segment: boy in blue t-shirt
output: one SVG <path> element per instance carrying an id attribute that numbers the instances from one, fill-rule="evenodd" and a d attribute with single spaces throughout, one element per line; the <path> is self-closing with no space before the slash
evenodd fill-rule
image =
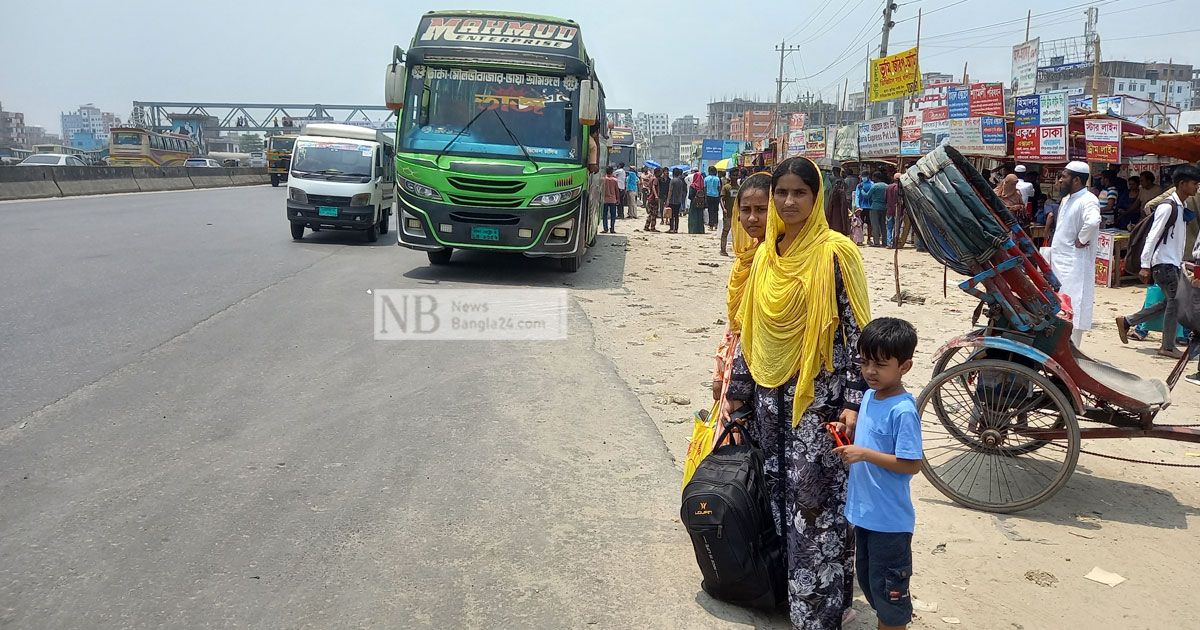
<path id="1" fill-rule="evenodd" d="M 879 318 L 864 326 L 859 343 L 863 375 L 870 388 L 864 396 L 855 426 L 845 428 L 853 438 L 853 444 L 833 449 L 850 467 L 845 515 L 855 527 L 857 579 L 867 600 L 876 611 L 880 630 L 906 628 L 913 615 L 908 583 L 912 572 L 911 542 L 915 519 L 909 484 L 911 478 L 921 468 L 922 446 L 920 422 L 914 398 L 904 388 L 902 378 L 911 368 L 918 337 L 910 322 L 894 318 Z"/>

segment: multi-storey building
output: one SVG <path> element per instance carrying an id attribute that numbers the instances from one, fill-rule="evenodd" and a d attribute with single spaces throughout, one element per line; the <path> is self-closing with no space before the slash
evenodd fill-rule
<path id="1" fill-rule="evenodd" d="M 0 148 L 14 147 L 27 148 L 28 144 L 24 119 L 24 114 L 20 112 L 12 112 L 3 110 L 2 104 L 0 104 Z"/>
<path id="2" fill-rule="evenodd" d="M 64 144 L 89 150 L 100 148 L 107 145 L 109 140 L 109 133 L 112 127 L 121 125 L 120 118 L 109 112 L 103 112 L 92 104 L 88 103 L 79 107 L 76 111 L 60 114 Z"/>

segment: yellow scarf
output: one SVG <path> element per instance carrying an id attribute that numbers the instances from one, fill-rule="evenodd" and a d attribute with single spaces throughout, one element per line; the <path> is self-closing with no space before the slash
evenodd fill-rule
<path id="1" fill-rule="evenodd" d="M 748 299 L 742 300 L 738 320 L 742 326 L 741 341 L 743 354 L 755 382 L 762 387 L 780 387 L 794 376 L 797 380 L 792 419 L 793 428 L 797 426 L 814 397 L 814 380 L 821 369 L 833 370 L 833 343 L 840 326 L 833 261 L 838 261 L 843 282 L 856 321 L 861 328 L 870 320 L 868 291 L 860 251 L 847 237 L 829 229 L 824 210 L 823 194 L 819 189 L 814 191 L 815 203 L 809 218 L 790 247 L 780 256 L 775 245 L 784 231 L 784 225 L 772 200 L 769 207 L 765 246 L 757 248 L 744 291 Z"/>
<path id="2" fill-rule="evenodd" d="M 741 327 L 739 317 L 740 307 L 742 303 L 746 285 L 755 255 L 755 249 L 759 242 L 748 234 L 738 218 L 739 212 L 738 204 L 735 200 L 731 216 L 734 259 L 729 276 L 727 291 L 727 311 L 730 330 L 737 332 Z"/>

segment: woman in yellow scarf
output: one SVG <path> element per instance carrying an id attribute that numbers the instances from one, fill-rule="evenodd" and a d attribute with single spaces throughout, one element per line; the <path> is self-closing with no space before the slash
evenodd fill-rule
<path id="1" fill-rule="evenodd" d="M 795 628 L 836 630 L 849 612 L 853 586 L 853 539 L 844 511 L 848 470 L 832 451 L 834 445 L 823 424 L 840 419 L 852 428 L 866 387 L 858 368 L 858 338 L 870 316 L 866 281 L 859 250 L 847 237 L 828 228 L 824 207 L 821 175 L 815 164 L 804 158 L 790 158 L 773 171 L 771 200 L 764 243 L 755 253 L 736 320 L 741 325 L 741 342 L 736 350 L 723 416 L 748 403 L 755 409 L 746 429 L 764 452 L 766 476 L 778 532 L 786 542 L 790 616 Z"/>
<path id="2" fill-rule="evenodd" d="M 745 179 L 737 189 L 731 214 L 734 220 L 732 225 L 734 258 L 727 286 L 727 322 L 724 335 L 716 353 L 713 386 L 714 400 L 721 400 L 732 364 L 734 350 L 740 337 L 740 325 L 737 321 L 744 291 L 757 247 L 765 237 L 771 185 L 770 173 L 758 172 Z"/>

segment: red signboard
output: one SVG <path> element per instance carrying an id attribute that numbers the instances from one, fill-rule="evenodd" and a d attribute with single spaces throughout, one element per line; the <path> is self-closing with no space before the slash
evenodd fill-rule
<path id="1" fill-rule="evenodd" d="M 935 122 L 949 119 L 949 110 L 948 106 L 940 106 L 936 107 L 925 108 L 922 110 L 924 113 L 923 122 Z"/>
<path id="2" fill-rule="evenodd" d="M 975 83 L 970 85 L 970 117 L 991 116 L 1003 117 L 1005 113 L 1004 102 L 1004 91 L 1002 83 Z"/>
<path id="3" fill-rule="evenodd" d="M 1040 135 L 1038 127 L 1016 127 L 1014 130 L 1014 156 L 1017 161 L 1030 161 L 1037 160 L 1041 157 L 1040 152 Z"/>

